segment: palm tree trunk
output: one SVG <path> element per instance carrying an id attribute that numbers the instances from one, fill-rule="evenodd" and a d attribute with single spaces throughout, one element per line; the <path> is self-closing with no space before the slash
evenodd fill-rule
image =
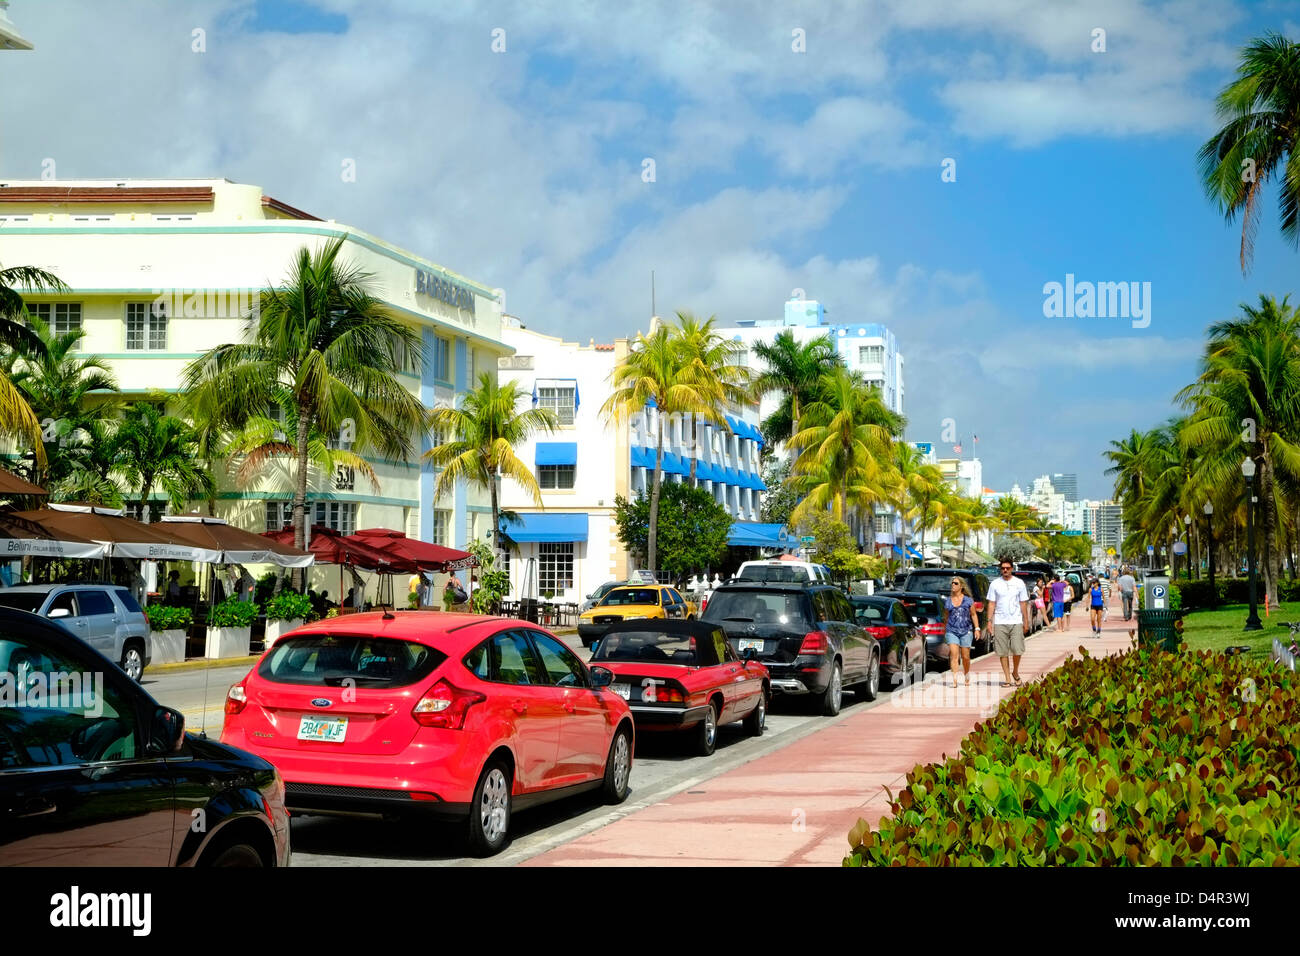
<path id="1" fill-rule="evenodd" d="M 661 488 L 663 449 L 663 414 L 661 409 L 656 409 L 657 440 L 655 466 L 652 482 L 652 489 L 649 516 L 647 543 L 647 559 L 649 570 L 654 571 L 656 567 L 657 526 L 658 510 Z"/>
<path id="2" fill-rule="evenodd" d="M 308 468 L 308 430 L 309 426 L 307 410 L 300 407 L 297 426 L 296 443 L 297 471 L 295 477 L 295 487 L 292 510 L 292 517 L 294 529 L 294 546 L 300 550 L 306 550 L 306 495 Z M 293 568 L 293 587 L 300 592 L 304 591 L 305 569 Z"/>
<path id="3" fill-rule="evenodd" d="M 150 524 L 150 516 L 149 497 L 151 492 L 152 482 L 152 475 L 142 475 L 141 500 L 142 523 Z"/>
<path id="4" fill-rule="evenodd" d="M 1273 479 L 1271 462 L 1266 446 L 1264 452 L 1261 473 L 1261 492 L 1263 507 L 1263 521 L 1265 534 L 1264 547 L 1264 565 L 1266 576 L 1266 592 L 1269 600 L 1275 607 L 1277 602 L 1277 582 L 1279 566 L 1277 547 L 1277 522 L 1276 507 L 1273 495 Z"/>
<path id="5" fill-rule="evenodd" d="M 489 484 L 492 519 L 492 545 L 494 558 L 501 553 L 499 523 L 499 511 L 498 480 L 494 470 Z"/>
<path id="6" fill-rule="evenodd" d="M 691 487 L 698 487 L 698 482 L 696 476 L 697 461 L 698 455 L 698 421 L 696 416 L 692 413 L 691 444 L 691 448 L 692 456 L 690 462 L 689 478 Z"/>

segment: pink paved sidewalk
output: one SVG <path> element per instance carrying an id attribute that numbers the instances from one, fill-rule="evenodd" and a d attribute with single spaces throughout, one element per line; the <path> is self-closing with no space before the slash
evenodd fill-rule
<path id="1" fill-rule="evenodd" d="M 847 834 L 861 816 L 874 824 L 889 810 L 884 786 L 896 793 L 914 764 L 935 761 L 959 751 L 961 739 L 1015 689 L 1000 688 L 1001 669 L 997 658 L 989 654 L 972 663 L 971 686 L 952 690 L 948 672 L 930 674 L 923 685 L 882 695 L 883 703 L 840 720 L 785 747 L 527 861 L 525 866 L 794 865 L 839 865 L 849 849 Z M 1028 639 L 1020 675 L 1027 683 L 1061 665 L 1082 643 L 1093 656 L 1126 651 L 1130 646 L 1128 627 L 1136 628 L 1136 620 L 1123 622 L 1116 594 L 1101 639 L 1091 634 L 1086 613 L 1073 613 L 1073 629 L 1063 635 L 1047 629 Z"/>

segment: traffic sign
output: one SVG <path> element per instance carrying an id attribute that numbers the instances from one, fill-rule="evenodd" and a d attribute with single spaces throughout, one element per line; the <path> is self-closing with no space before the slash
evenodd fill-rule
<path id="1" fill-rule="evenodd" d="M 1114 548 L 1108 548 L 1106 552 L 1108 556 L 1115 556 L 1116 552 Z"/>
<path id="2" fill-rule="evenodd" d="M 802 536 L 800 540 L 803 545 L 811 544 L 815 542 L 815 536 Z"/>
<path id="3" fill-rule="evenodd" d="M 1148 545 L 1146 550 L 1147 554 L 1151 555 L 1155 553 L 1155 549 L 1153 545 Z"/>
<path id="4" fill-rule="evenodd" d="M 1078 536 L 1083 534 L 1083 530 L 1065 530 L 1060 532 L 1061 535 L 1066 536 Z"/>

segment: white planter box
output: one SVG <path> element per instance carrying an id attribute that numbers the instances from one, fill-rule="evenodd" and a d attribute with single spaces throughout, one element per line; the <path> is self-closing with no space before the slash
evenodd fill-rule
<path id="1" fill-rule="evenodd" d="M 221 659 L 250 655 L 251 627 L 245 627 L 208 627 L 206 635 L 205 657 L 209 659 Z"/>
<path id="2" fill-rule="evenodd" d="M 267 621 L 265 631 L 264 646 L 268 648 L 284 634 L 303 625 L 303 619 Z"/>
<path id="3" fill-rule="evenodd" d="M 153 630 L 150 635 L 151 645 L 151 666 L 183 662 L 186 657 L 186 641 L 187 631 L 183 629 L 171 629 L 167 630 Z"/>

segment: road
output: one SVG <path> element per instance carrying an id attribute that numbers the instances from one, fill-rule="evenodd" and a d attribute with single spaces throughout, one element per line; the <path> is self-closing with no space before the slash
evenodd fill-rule
<path id="1" fill-rule="evenodd" d="M 810 701 L 777 697 L 769 713 L 766 733 L 760 738 L 749 737 L 738 723 L 720 728 L 716 754 L 707 758 L 693 756 L 684 737 L 644 735 L 638 742 L 630 782 L 632 795 L 617 808 L 602 804 L 597 795 L 584 795 L 519 813 L 512 819 L 513 841 L 504 852 L 486 861 L 464 857 L 457 827 L 431 822 L 422 827 L 367 819 L 319 816 L 296 818 L 291 825 L 294 866 L 498 866 L 519 863 L 694 786 L 869 708 L 888 703 L 889 691 L 884 689 L 876 703 L 866 703 L 846 691 L 841 715 L 829 719 L 814 713 Z M 163 704 L 183 711 L 189 729 L 199 730 L 206 714 L 208 735 L 219 737 L 226 690 L 249 670 L 247 665 L 174 673 L 145 674 L 144 686 Z M 585 660 L 590 654 L 579 645 L 573 649 Z"/>

